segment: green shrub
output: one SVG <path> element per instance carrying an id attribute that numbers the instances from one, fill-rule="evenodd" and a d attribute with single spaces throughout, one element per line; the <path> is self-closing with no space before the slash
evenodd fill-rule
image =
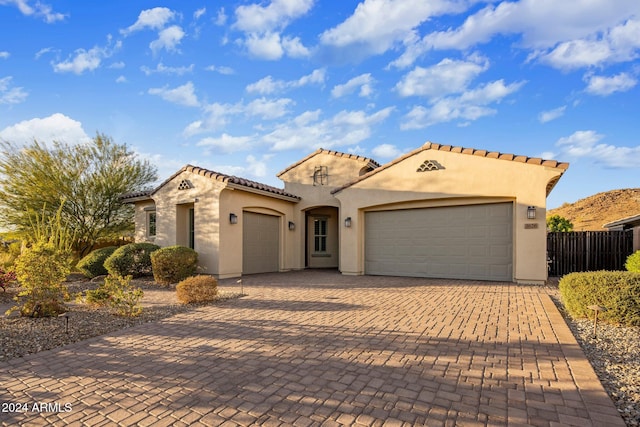
<path id="1" fill-rule="evenodd" d="M 64 300 L 69 294 L 64 282 L 70 271 L 70 254 L 56 249 L 52 244 L 39 242 L 24 250 L 15 263 L 16 276 L 23 289 L 16 297 L 18 304 L 10 310 L 20 310 L 21 315 L 35 317 L 48 317 L 57 315 L 66 311 Z"/>
<path id="2" fill-rule="evenodd" d="M 94 290 L 85 290 L 83 302 L 93 306 L 100 306 L 98 307 L 106 306 L 111 295 L 109 291 L 106 287 L 101 285 L 100 287 Z"/>
<path id="3" fill-rule="evenodd" d="M 148 243 L 130 243 L 119 248 L 105 260 L 104 265 L 108 273 L 113 276 L 118 276 L 125 277 L 129 275 L 133 277 L 139 277 L 152 274 L 152 268 L 150 254 L 161 248 L 157 245 Z"/>
<path id="4" fill-rule="evenodd" d="M 640 326 L 640 273 L 619 271 L 597 271 L 599 272 L 572 273 L 565 276 L 560 280 L 559 289 L 566 309 L 573 317 L 593 317 L 593 311 L 587 307 L 596 304 L 604 307 L 608 310 L 599 314 L 599 319 L 628 326 Z"/>
<path id="5" fill-rule="evenodd" d="M 131 283 L 132 276 L 123 277 L 110 275 L 105 278 L 104 288 L 109 293 L 108 304 L 115 314 L 128 317 L 135 317 L 142 313 L 142 307 L 140 301 L 144 295 L 142 289 L 133 287 Z"/>
<path id="6" fill-rule="evenodd" d="M 108 273 L 104 265 L 106 259 L 113 254 L 113 252 L 118 248 L 115 246 L 110 246 L 102 248 L 93 251 L 80 260 L 77 264 L 76 267 L 82 274 L 89 278 L 92 278 L 98 276 L 107 275 Z"/>
<path id="7" fill-rule="evenodd" d="M 625 266 L 626 270 L 632 272 L 640 273 L 640 250 L 639 250 L 629 256 L 626 261 Z"/>
<path id="8" fill-rule="evenodd" d="M 151 256 L 153 275 L 156 282 L 162 284 L 168 284 L 177 283 L 195 274 L 197 266 L 198 258 L 197 252 L 190 248 L 177 245 L 175 246 L 165 247 L 153 252 Z"/>
<path id="9" fill-rule="evenodd" d="M 214 277 L 205 275 L 199 275 L 190 277 L 180 282 L 176 287 L 177 299 L 184 304 L 208 302 L 215 300 L 217 293 L 217 281 Z"/>

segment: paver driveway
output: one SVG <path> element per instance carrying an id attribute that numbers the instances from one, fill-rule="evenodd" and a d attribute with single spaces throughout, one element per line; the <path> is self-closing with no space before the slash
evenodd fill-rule
<path id="1" fill-rule="evenodd" d="M 0 402 L 29 404 L 28 413 L 0 413 L 2 425 L 116 425 L 443 425 L 624 425 L 564 322 L 543 287 L 499 283 L 379 277 L 346 277 L 334 272 L 308 271 L 248 276 L 243 283 L 247 297 L 205 307 L 154 323 L 139 326 L 46 352 L 12 360 L 0 368 Z M 33 403 L 50 404 L 44 413 L 33 412 Z"/>

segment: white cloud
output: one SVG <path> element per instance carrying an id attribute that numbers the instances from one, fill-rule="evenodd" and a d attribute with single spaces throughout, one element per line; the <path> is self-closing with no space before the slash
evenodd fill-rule
<path id="1" fill-rule="evenodd" d="M 233 68 L 225 66 L 220 66 L 210 65 L 205 68 L 205 70 L 210 71 L 218 72 L 220 74 L 226 75 L 230 75 L 235 74 L 235 70 Z"/>
<path id="2" fill-rule="evenodd" d="M 624 92 L 630 90 L 638 84 L 638 80 L 626 73 L 621 73 L 611 77 L 598 76 L 592 75 L 587 78 L 588 86 L 587 84 L 586 92 L 594 95 L 607 96 L 617 92 Z"/>
<path id="3" fill-rule="evenodd" d="M 372 94 L 373 90 L 372 86 L 375 81 L 369 72 L 365 74 L 362 74 L 351 79 L 344 84 L 334 86 L 331 93 L 334 98 L 338 98 L 352 93 L 359 88 L 359 97 L 368 97 Z"/>
<path id="4" fill-rule="evenodd" d="M 114 69 L 122 69 L 126 66 L 124 62 L 120 61 L 118 62 L 113 63 L 107 68 Z"/>
<path id="5" fill-rule="evenodd" d="M 403 77 L 401 81 L 395 86 L 397 91 L 402 97 L 413 96 L 438 97 L 453 93 L 459 93 L 465 90 L 473 79 L 489 68 L 489 62 L 486 58 L 476 55 L 472 55 L 466 60 L 454 60 L 446 58 L 435 65 L 427 68 L 417 67 Z"/>
<path id="6" fill-rule="evenodd" d="M 0 59 L 8 59 L 10 57 L 10 53 L 6 51 L 0 51 Z"/>
<path id="7" fill-rule="evenodd" d="M 122 75 L 121 75 L 116 79 L 116 83 L 126 83 L 127 81 L 126 77 Z"/>
<path id="8" fill-rule="evenodd" d="M 588 158 L 593 159 L 595 163 L 600 164 L 606 167 L 617 168 L 635 168 L 640 167 L 640 146 L 632 147 L 621 147 L 605 144 L 598 144 L 605 136 L 592 130 L 586 131 L 576 131 L 570 136 L 561 138 L 557 141 L 556 145 L 562 149 L 564 154 L 581 158 Z"/>
<path id="9" fill-rule="evenodd" d="M 369 138 L 372 131 L 372 127 L 388 118 L 394 108 L 388 107 L 368 115 L 362 111 L 341 111 L 329 119 L 320 120 L 320 111 L 308 111 L 287 122 L 280 124 L 271 132 L 263 136 L 263 140 L 270 145 L 272 150 L 279 151 L 300 148 L 329 148 L 333 147 L 355 145 Z"/>
<path id="10" fill-rule="evenodd" d="M 0 5 L 15 5 L 24 16 L 34 16 L 42 19 L 47 23 L 53 23 L 58 21 L 65 20 L 66 15 L 54 11 L 50 5 L 37 1 L 32 7 L 29 0 L 0 0 Z"/>
<path id="11" fill-rule="evenodd" d="M 246 105 L 245 110 L 246 114 L 252 116 L 258 116 L 267 120 L 281 117 L 285 115 L 289 112 L 288 106 L 295 104 L 293 100 L 287 98 L 283 98 L 274 100 L 269 100 L 265 98 L 261 98 L 253 101 Z"/>
<path id="12" fill-rule="evenodd" d="M 246 151 L 252 148 L 252 141 L 256 141 L 254 137 L 246 136 L 235 137 L 225 133 L 220 136 L 215 138 L 213 137 L 202 138 L 196 145 L 202 147 L 206 147 L 206 153 L 207 155 L 214 151 L 226 154 L 241 151 Z"/>
<path id="13" fill-rule="evenodd" d="M 22 87 L 12 87 L 11 83 L 12 79 L 11 75 L 0 79 L 0 104 L 17 104 L 23 102 L 27 98 L 28 94 Z"/>
<path id="14" fill-rule="evenodd" d="M 495 114 L 496 110 L 488 106 L 492 104 L 498 103 L 506 96 L 517 91 L 523 86 L 525 82 L 519 82 L 506 85 L 502 79 L 482 85 L 475 89 L 467 91 L 460 95 L 435 99 L 431 101 L 429 108 L 422 106 L 416 106 L 405 116 L 405 120 L 401 125 L 401 129 L 406 130 L 424 128 L 439 123 L 443 123 L 458 119 L 467 120 L 476 120 L 482 117 Z"/>
<path id="15" fill-rule="evenodd" d="M 193 16 L 194 20 L 197 20 L 203 16 L 206 12 L 206 8 L 204 7 L 199 9 L 198 9 L 194 12 Z"/>
<path id="16" fill-rule="evenodd" d="M 541 112 L 538 116 L 538 120 L 542 123 L 545 123 L 556 119 L 564 115 L 566 108 L 566 106 L 562 106 L 551 110 Z"/>
<path id="17" fill-rule="evenodd" d="M 307 75 L 303 76 L 296 80 L 287 81 L 281 80 L 274 80 L 272 76 L 265 77 L 256 82 L 250 84 L 244 89 L 249 93 L 255 93 L 265 95 L 283 91 L 287 89 L 301 87 L 313 84 L 323 84 L 325 80 L 326 71 L 323 67 L 322 69 L 317 69 Z"/>
<path id="18" fill-rule="evenodd" d="M 402 154 L 402 151 L 398 149 L 395 145 L 389 144 L 382 144 L 373 148 L 372 151 L 373 155 L 379 158 L 391 159 L 398 157 Z"/>
<path id="19" fill-rule="evenodd" d="M 159 50 L 164 49 L 169 52 L 179 52 L 177 47 L 181 42 L 185 35 L 185 34 L 181 27 L 176 25 L 174 25 L 160 31 L 158 35 L 160 37 L 152 42 L 151 42 L 149 46 L 153 53 L 157 54 Z"/>
<path id="20" fill-rule="evenodd" d="M 635 54 L 639 46 L 637 22 L 630 18 L 640 13 L 640 4 L 635 0 L 620 0 L 613 3 L 608 0 L 580 0 L 576 2 L 560 2 L 529 0 L 522 0 L 518 2 L 502 2 L 490 5 L 468 17 L 461 26 L 443 31 L 436 31 L 410 41 L 405 52 L 392 64 L 399 67 L 410 66 L 419 56 L 432 49 L 449 49 L 466 50 L 478 44 L 487 43 L 497 35 L 519 35 L 518 45 L 523 48 L 536 50 L 535 57 L 557 68 L 568 69 L 598 64 L 604 62 L 620 62 Z"/>
<path id="21" fill-rule="evenodd" d="M 233 27 L 245 33 L 244 43 L 250 55 L 259 59 L 272 60 L 280 59 L 285 54 L 294 58 L 305 57 L 309 55 L 309 51 L 302 43 L 298 37 L 293 38 L 281 35 L 282 31 L 294 20 L 306 14 L 313 7 L 314 0 L 272 0 L 268 5 L 264 6 L 258 4 L 242 5 L 235 9 L 236 21 Z"/>
<path id="22" fill-rule="evenodd" d="M 149 89 L 148 94 L 157 95 L 166 101 L 186 106 L 199 106 L 199 103 L 194 91 L 194 86 L 192 82 L 189 82 L 173 89 L 163 88 L 153 88 Z"/>
<path id="23" fill-rule="evenodd" d="M 127 35 L 137 31 L 145 29 L 160 30 L 169 22 L 174 19 L 176 13 L 165 7 L 158 7 L 141 11 L 136 22 L 127 28 L 119 31 L 123 34 Z"/>
<path id="24" fill-rule="evenodd" d="M 37 52 L 36 53 L 34 57 L 37 60 L 43 55 L 54 51 L 54 49 L 50 47 L 45 48 L 41 49 Z"/>
<path id="25" fill-rule="evenodd" d="M 226 24 L 227 18 L 224 7 L 222 7 L 218 10 L 214 23 L 218 26 L 222 26 Z"/>
<path id="26" fill-rule="evenodd" d="M 242 105 L 236 104 L 226 104 L 214 103 L 206 105 L 203 109 L 204 119 L 195 121 L 188 125 L 183 132 L 184 136 L 188 137 L 206 132 L 214 131 L 225 127 L 229 121 L 229 117 L 243 112 Z"/>
<path id="27" fill-rule="evenodd" d="M 234 27 L 242 31 L 249 33 L 256 33 L 267 32 L 286 27 L 291 21 L 300 17 L 307 13 L 313 5 L 314 0 L 272 0 L 269 5 L 265 6 L 254 4 L 240 6 L 235 10 L 236 20 Z"/>
<path id="28" fill-rule="evenodd" d="M 166 66 L 162 63 L 159 63 L 154 70 L 146 66 L 142 66 L 140 69 L 148 76 L 154 73 L 164 74 L 168 74 L 183 75 L 187 73 L 191 73 L 194 68 L 194 64 L 191 64 L 187 67 L 170 67 Z"/>
<path id="29" fill-rule="evenodd" d="M 0 139 L 19 144 L 26 144 L 32 142 L 34 139 L 45 144 L 49 144 L 55 141 L 71 144 L 75 144 L 88 143 L 91 139 L 84 131 L 81 123 L 66 116 L 60 113 L 56 113 L 52 115 L 44 118 L 37 118 L 23 121 L 8 127 L 0 131 Z"/>
<path id="30" fill-rule="evenodd" d="M 416 28 L 431 17 L 450 13 L 461 12 L 467 7 L 465 2 L 450 0 L 366 0 L 358 4 L 353 14 L 337 26 L 323 32 L 320 36 L 321 45 L 347 60 L 359 59 L 371 55 L 381 54 L 392 48 L 399 43 L 407 43 L 416 37 Z"/>
<path id="31" fill-rule="evenodd" d="M 55 72 L 63 73 L 70 72 L 79 75 L 87 71 L 92 71 L 100 67 L 102 60 L 111 57 L 116 51 L 120 49 L 122 45 L 118 40 L 113 47 L 110 46 L 111 42 L 111 38 L 109 36 L 109 44 L 105 47 L 95 46 L 89 50 L 81 49 L 77 49 L 67 60 L 59 62 L 52 62 L 52 65 Z"/>

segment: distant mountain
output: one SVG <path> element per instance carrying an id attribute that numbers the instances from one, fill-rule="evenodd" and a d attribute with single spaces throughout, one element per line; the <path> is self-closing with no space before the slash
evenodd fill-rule
<path id="1" fill-rule="evenodd" d="M 556 214 L 568 219 L 574 224 L 574 231 L 603 231 L 602 225 L 622 218 L 636 215 L 640 215 L 640 188 L 626 189 L 613 190 L 596 194 L 577 201 L 571 204 L 565 203 L 560 207 L 547 211 L 547 216 L 556 215 Z"/>

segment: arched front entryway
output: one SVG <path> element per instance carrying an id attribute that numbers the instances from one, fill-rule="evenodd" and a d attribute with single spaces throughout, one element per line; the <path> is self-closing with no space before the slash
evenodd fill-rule
<path id="1" fill-rule="evenodd" d="M 338 268 L 339 260 L 338 207 L 323 206 L 307 210 L 306 215 L 305 249 L 306 255 L 305 266 L 308 268 Z"/>

